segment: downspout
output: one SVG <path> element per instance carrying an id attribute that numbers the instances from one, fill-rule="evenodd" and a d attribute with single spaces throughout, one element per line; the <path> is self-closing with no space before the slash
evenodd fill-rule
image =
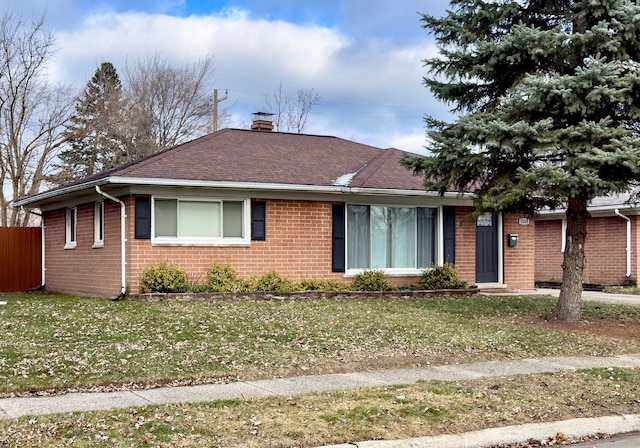
<path id="1" fill-rule="evenodd" d="M 124 202 L 102 191 L 97 184 L 95 187 L 97 193 L 108 199 L 120 204 L 121 208 L 121 289 L 119 294 L 111 299 L 115 301 L 125 297 L 126 293 L 126 222 L 126 207 Z"/>
<path id="2" fill-rule="evenodd" d="M 616 215 L 626 220 L 627 221 L 626 228 L 626 276 L 628 279 L 631 275 L 631 222 L 630 218 L 620 213 L 618 208 L 613 211 Z"/>
<path id="3" fill-rule="evenodd" d="M 45 277 L 46 273 L 45 252 L 46 254 L 45 247 L 45 224 L 44 215 L 40 213 L 41 225 L 41 265 L 42 263 L 41 272 L 41 284 L 39 288 L 43 291 L 45 288 Z"/>

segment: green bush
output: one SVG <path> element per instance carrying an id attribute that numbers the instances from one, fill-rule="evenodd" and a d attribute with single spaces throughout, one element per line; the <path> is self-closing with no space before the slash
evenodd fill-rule
<path id="1" fill-rule="evenodd" d="M 237 272 L 235 268 L 229 264 L 214 263 L 212 267 L 207 274 L 207 279 L 205 284 L 208 291 L 215 292 L 246 292 L 249 288 L 248 283 L 237 277 Z"/>
<path id="2" fill-rule="evenodd" d="M 254 279 L 252 290 L 260 292 L 286 292 L 294 290 L 294 285 L 289 281 L 278 274 L 274 269 Z"/>
<path id="3" fill-rule="evenodd" d="M 389 282 L 387 274 L 380 270 L 368 270 L 357 274 L 355 278 L 354 289 L 360 291 L 390 291 L 397 288 Z"/>
<path id="4" fill-rule="evenodd" d="M 294 285 L 294 289 L 298 291 L 344 291 L 349 289 L 349 286 L 343 282 L 339 280 L 331 279 L 303 279 L 298 282 Z"/>
<path id="5" fill-rule="evenodd" d="M 167 263 L 166 261 L 162 261 L 145 269 L 142 276 L 140 284 L 142 292 L 158 292 L 162 293 L 179 292 L 185 291 L 187 284 L 187 274 L 185 270 L 175 265 Z"/>
<path id="6" fill-rule="evenodd" d="M 450 263 L 446 263 L 440 266 L 434 265 L 429 269 L 424 271 L 422 276 L 416 286 L 417 289 L 424 290 L 455 289 L 466 289 L 468 286 L 467 282 L 460 279 L 458 269 L 456 265 Z"/>

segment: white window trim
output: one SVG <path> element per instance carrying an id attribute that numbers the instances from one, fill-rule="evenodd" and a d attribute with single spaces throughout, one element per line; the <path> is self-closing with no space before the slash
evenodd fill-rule
<path id="1" fill-rule="evenodd" d="M 346 268 L 344 278 L 354 278 L 359 274 L 373 269 L 382 271 L 390 277 L 395 277 L 418 276 L 423 274 L 425 270 L 431 269 L 429 267 L 425 268 L 348 268 L 348 220 L 346 219 L 347 207 L 350 205 L 357 205 L 402 208 L 429 208 L 437 210 L 436 221 L 436 236 L 435 263 L 441 264 L 444 257 L 444 252 L 443 229 L 444 223 L 442 215 L 443 209 L 441 206 L 389 204 L 374 204 L 352 203 L 347 203 L 345 206 L 345 261 Z M 416 241 L 417 239 L 417 225 L 414 229 Z M 417 264 L 417 243 L 414 251 L 416 251 L 415 258 Z"/>
<path id="2" fill-rule="evenodd" d="M 77 207 L 70 207 L 65 210 L 65 244 L 64 249 L 75 249 L 77 245 Z M 71 220 L 72 216 L 74 224 L 73 229 L 71 227 Z"/>
<path id="3" fill-rule="evenodd" d="M 561 234 L 561 253 L 564 253 L 566 249 L 567 237 L 566 239 L 567 233 L 567 219 L 562 219 Z"/>
<path id="4" fill-rule="evenodd" d="M 251 227 L 250 199 L 242 198 L 237 199 L 233 198 L 216 198 L 212 197 L 208 198 L 183 196 L 152 196 L 151 212 L 151 243 L 155 246 L 226 246 L 224 247 L 236 246 L 249 247 L 251 242 L 251 237 L 250 233 Z M 244 237 L 227 238 L 219 237 L 155 237 L 155 199 L 162 199 L 182 201 L 218 202 L 221 203 L 227 201 L 243 203 L 243 233 Z"/>
<path id="5" fill-rule="evenodd" d="M 99 201 L 94 204 L 94 239 L 93 248 L 103 248 L 104 246 L 104 203 L 103 201 Z"/>
<path id="6" fill-rule="evenodd" d="M 425 271 L 431 268 L 422 268 L 418 269 L 406 268 L 371 268 L 369 269 L 347 269 L 345 273 L 344 278 L 354 278 L 360 273 L 372 270 L 382 271 L 390 277 L 400 277 L 417 276 L 422 275 Z"/>

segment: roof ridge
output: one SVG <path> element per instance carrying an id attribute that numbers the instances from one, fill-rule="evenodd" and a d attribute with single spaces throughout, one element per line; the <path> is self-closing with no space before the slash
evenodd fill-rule
<path id="1" fill-rule="evenodd" d="M 381 152 L 362 166 L 356 175 L 353 180 L 354 181 L 358 180 L 361 184 L 365 184 L 375 173 L 377 173 L 389 158 L 394 151 L 401 151 L 394 149 L 380 149 Z"/>

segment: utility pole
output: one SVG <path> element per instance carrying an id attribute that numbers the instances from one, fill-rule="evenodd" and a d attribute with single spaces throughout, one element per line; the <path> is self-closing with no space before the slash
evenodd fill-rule
<path id="1" fill-rule="evenodd" d="M 213 112 L 213 132 L 216 132 L 218 129 L 218 104 L 223 101 L 227 99 L 228 99 L 228 91 L 226 88 L 224 97 L 220 98 L 218 98 L 218 89 L 214 89 Z"/>

